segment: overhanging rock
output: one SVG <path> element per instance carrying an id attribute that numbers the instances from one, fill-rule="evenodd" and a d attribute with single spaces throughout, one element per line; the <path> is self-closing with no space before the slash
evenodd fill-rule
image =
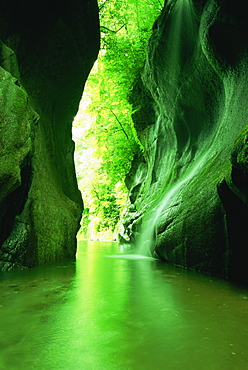
<path id="1" fill-rule="evenodd" d="M 237 137 L 247 124 L 247 9 L 247 5 L 242 1 L 204 1 L 167 1 L 161 15 L 154 25 L 153 33 L 149 43 L 146 64 L 131 98 L 135 110 L 140 109 L 132 116 L 145 151 L 144 159 L 140 162 L 136 161 L 128 177 L 131 205 L 124 221 L 125 229 L 122 237 L 132 242 L 141 253 L 152 253 L 174 264 L 195 269 L 248 283 L 247 272 L 247 184 L 240 184 L 243 193 L 236 191 L 234 197 L 231 173 L 236 174 L 231 159 Z M 235 230 L 236 221 L 233 212 L 239 213 L 239 221 L 240 227 Z M 149 102 L 149 114 L 147 114 L 147 102 Z M 228 202 L 234 203 L 232 208 Z"/>
<path id="2" fill-rule="evenodd" d="M 76 248 L 76 235 L 79 225 L 83 206 L 81 196 L 77 186 L 73 157 L 74 151 L 74 144 L 71 137 L 72 122 L 78 108 L 85 82 L 99 50 L 99 27 L 97 2 L 93 0 L 81 1 L 75 0 L 69 1 L 48 0 L 35 2 L 14 0 L 1 3 L 0 16 L 1 31 L 0 78 L 1 130 L 0 149 L 0 269 L 6 270 L 16 267 L 29 267 L 75 256 Z"/>

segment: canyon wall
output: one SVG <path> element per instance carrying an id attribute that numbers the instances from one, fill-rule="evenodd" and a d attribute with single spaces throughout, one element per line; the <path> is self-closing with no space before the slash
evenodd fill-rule
<path id="1" fill-rule="evenodd" d="M 151 254 L 174 264 L 202 271 L 248 284 L 247 234 L 248 226 L 247 189 L 248 153 L 247 106 L 247 4 L 241 0 L 208 0 L 204 1 L 184 0 L 168 0 L 153 28 L 153 33 L 148 46 L 147 59 L 143 70 L 137 80 L 130 97 L 134 110 L 133 119 L 140 140 L 144 148 L 143 158 L 135 158 L 126 182 L 130 192 L 130 205 L 124 218 L 121 239 L 134 244 L 137 252 Z"/>
<path id="2" fill-rule="evenodd" d="M 73 158 L 74 146 L 71 136 L 72 121 L 77 111 L 86 79 L 97 56 L 99 48 L 99 30 L 97 0 L 74 0 L 70 1 L 46 0 L 41 1 L 21 0 L 0 1 L 0 168 L 0 269 L 23 268 L 67 258 L 74 258 L 76 250 L 76 234 L 79 227 L 83 205 L 77 185 Z"/>

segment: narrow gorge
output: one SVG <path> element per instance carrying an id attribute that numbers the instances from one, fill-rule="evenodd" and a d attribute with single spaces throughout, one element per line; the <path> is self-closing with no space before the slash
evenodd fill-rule
<path id="1" fill-rule="evenodd" d="M 172 264 L 194 269 L 238 282 L 248 284 L 247 259 L 248 222 L 247 175 L 248 168 L 247 89 L 247 4 L 241 0 L 167 0 L 154 26 L 148 46 L 145 64 L 130 93 L 130 101 L 133 107 L 133 119 L 138 137 L 144 149 L 143 156 L 135 157 L 126 181 L 130 200 L 122 222 L 121 241 L 133 244 L 138 252 L 162 259 Z M 77 185 L 73 158 L 74 146 L 71 136 L 72 121 L 77 111 L 87 77 L 97 57 L 100 39 L 97 1 L 92 0 L 80 1 L 23 1 L 0 1 L 0 51 L 0 106 L 1 111 L 0 132 L 0 269 L 25 268 L 49 263 L 66 258 L 74 258 L 76 251 L 76 235 L 79 228 L 83 204 Z"/>

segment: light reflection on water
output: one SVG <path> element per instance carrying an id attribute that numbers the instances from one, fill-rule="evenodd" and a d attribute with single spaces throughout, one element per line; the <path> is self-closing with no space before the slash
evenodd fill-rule
<path id="1" fill-rule="evenodd" d="M 141 369 L 219 370 L 248 369 L 248 305 L 247 292 L 222 281 L 167 265 L 158 260 L 121 258 L 106 258 L 119 252 L 118 243 L 80 242 L 76 263 L 67 262 L 48 267 L 36 268 L 26 271 L 0 274 L 0 369 L 84 369 L 88 370 Z"/>

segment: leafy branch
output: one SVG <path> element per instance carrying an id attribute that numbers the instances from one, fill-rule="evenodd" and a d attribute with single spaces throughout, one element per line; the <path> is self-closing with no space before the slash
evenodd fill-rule
<path id="1" fill-rule="evenodd" d="M 114 111 L 110 108 L 109 109 L 116 119 L 119 124 L 121 128 L 121 130 L 125 135 L 128 141 L 130 142 L 129 137 L 121 122 L 118 118 Z"/>
<path id="2" fill-rule="evenodd" d="M 84 225 L 87 228 L 90 221 L 90 229 L 101 230 L 113 230 L 118 222 L 121 213 L 126 203 L 127 195 L 127 190 L 124 179 L 130 170 L 134 155 L 139 155 L 142 150 L 142 146 L 138 138 L 131 118 L 132 108 L 128 101 L 128 96 L 134 82 L 144 63 L 148 39 L 152 31 L 153 22 L 157 17 L 162 6 L 160 0 L 147 0 L 143 2 L 135 0 L 98 0 L 100 14 L 102 41 L 102 50 L 99 55 L 98 62 L 90 74 L 84 94 L 90 101 L 86 109 L 81 114 L 82 118 L 87 113 L 86 128 L 82 133 L 82 139 L 77 141 L 77 162 L 79 186 L 82 191 L 87 215 Z"/>
<path id="3" fill-rule="evenodd" d="M 103 32 L 105 31 L 103 30 L 105 30 L 112 33 L 116 34 L 117 33 L 123 28 L 127 25 L 123 24 L 118 30 L 112 30 L 105 26 L 100 26 L 100 31 Z"/>

